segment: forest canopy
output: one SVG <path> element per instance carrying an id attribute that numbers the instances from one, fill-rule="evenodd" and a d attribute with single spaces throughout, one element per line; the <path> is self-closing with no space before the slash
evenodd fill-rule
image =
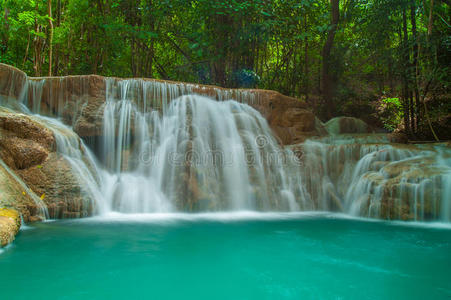
<path id="1" fill-rule="evenodd" d="M 228 0 L 45 0 L 0 0 L 1 17 L 0 32 L 0 62 L 15 66 L 34 76 L 53 76 L 83 74 L 128 77 L 146 77 L 233 87 L 272 89 L 308 102 L 323 121 L 338 115 L 356 116 L 390 130 L 403 130 L 413 139 L 450 139 L 450 111 L 451 23 L 450 2 L 445 0 L 283 0 L 279 1 L 257 0 L 248 1 Z"/>

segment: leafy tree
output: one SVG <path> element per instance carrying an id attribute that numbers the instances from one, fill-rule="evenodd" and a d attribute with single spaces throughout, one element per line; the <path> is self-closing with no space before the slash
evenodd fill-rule
<path id="1" fill-rule="evenodd" d="M 440 0 L 250 0 L 246 1 L 230 0 L 213 1 L 206 0 L 0 0 L 0 61 L 19 67 L 31 75 L 40 76 L 44 75 L 95 74 L 126 77 L 149 77 L 220 85 L 226 87 L 250 87 L 272 89 L 306 100 L 323 120 L 338 115 L 353 115 L 381 125 L 388 119 L 374 118 L 383 99 L 400 99 L 403 120 L 396 130 L 403 130 L 415 139 L 449 138 L 449 109 L 451 49 L 451 17 L 449 1 Z M 393 111 L 389 118 L 396 120 L 401 115 Z"/>

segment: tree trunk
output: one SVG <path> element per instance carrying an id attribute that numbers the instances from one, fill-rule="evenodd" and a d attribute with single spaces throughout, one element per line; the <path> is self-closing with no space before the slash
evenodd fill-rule
<path id="1" fill-rule="evenodd" d="M 430 37 L 432 33 L 433 23 L 433 14 L 434 0 L 430 0 L 429 18 L 428 23 L 428 28 L 427 32 L 429 38 Z"/>
<path id="2" fill-rule="evenodd" d="M 309 46 L 307 34 L 304 39 L 304 72 L 303 76 L 304 80 L 304 87 L 305 101 L 309 103 L 309 59 L 308 61 L 309 56 L 308 52 Z M 306 31 L 308 30 L 307 23 L 307 14 L 305 14 L 304 19 L 304 27 Z"/>
<path id="3" fill-rule="evenodd" d="M 60 47 L 61 46 L 57 45 L 55 47 L 55 52 L 54 56 L 55 56 L 54 62 L 55 60 L 54 66 L 55 64 L 54 70 L 54 74 L 58 75 L 59 73 L 59 61 L 60 51 Z M 61 0 L 58 0 L 57 3 L 57 22 L 56 26 L 59 27 L 60 27 L 61 23 Z"/>
<path id="4" fill-rule="evenodd" d="M 33 67 L 35 74 L 37 77 L 41 76 L 41 38 L 37 35 L 36 34 L 33 40 L 34 52 L 33 63 Z M 36 18 L 35 21 L 35 32 L 38 33 L 41 31 L 41 29 Z M 36 10 L 38 10 L 38 4 L 36 4 Z"/>
<path id="5" fill-rule="evenodd" d="M 418 130 L 419 121 L 421 120 L 420 99 L 418 86 L 417 84 L 419 75 L 418 58 L 418 41 L 417 36 L 416 13 L 416 5 L 412 3 L 411 8 L 411 16 L 412 34 L 414 42 L 413 45 L 413 64 L 412 62 L 413 78 L 412 82 L 415 101 L 415 109 L 414 132 L 417 132 Z"/>
<path id="6" fill-rule="evenodd" d="M 429 115 L 428 110 L 426 103 L 426 97 L 428 90 L 429 84 L 427 84 L 425 90 L 424 88 L 422 103 L 423 101 L 423 105 L 424 113 L 426 117 L 428 125 L 436 141 L 440 141 L 434 129 L 433 128 L 431 120 Z M 429 16 L 428 25 L 427 38 L 429 44 L 431 40 L 432 31 L 433 27 L 433 14 L 434 0 L 430 0 L 430 5 Z"/>
<path id="7" fill-rule="evenodd" d="M 27 44 L 24 57 L 22 65 L 22 69 L 24 69 L 25 65 L 28 55 L 30 43 L 30 39 L 31 37 L 29 32 L 28 35 Z"/>
<path id="8" fill-rule="evenodd" d="M 2 54 L 3 54 L 7 53 L 9 41 L 9 16 L 10 12 L 6 5 L 5 6 L 4 18 L 5 26 L 5 30 L 4 35 L 2 40 L 3 40 Z"/>
<path id="9" fill-rule="evenodd" d="M 153 77 L 153 62 L 155 50 L 154 47 L 154 40 L 155 39 L 151 38 L 149 48 L 149 54 L 148 52 L 149 59 L 147 67 L 146 74 L 149 77 Z M 150 21 L 149 19 L 150 26 L 150 30 L 153 32 L 155 32 L 155 19 L 153 15 L 154 14 L 150 14 Z M 152 0 L 149 0 L 149 3 L 148 3 L 150 11 L 154 11 L 152 9 Z"/>
<path id="10" fill-rule="evenodd" d="M 339 0 L 330 0 L 331 4 L 331 21 L 330 28 L 328 32 L 327 38 L 322 50 L 322 58 L 323 62 L 322 67 L 322 94 L 324 102 L 326 109 L 327 118 L 331 118 L 335 109 L 335 105 L 333 99 L 333 85 L 332 78 L 330 72 L 330 64 L 331 66 L 330 56 L 333 45 L 334 39 L 336 33 L 339 20 Z"/>
<path id="11" fill-rule="evenodd" d="M 402 65 L 403 71 L 402 70 L 403 94 L 403 100 L 404 120 L 405 130 L 410 136 L 412 133 L 410 125 L 410 121 L 411 117 L 410 113 L 409 94 L 408 68 L 409 62 L 408 43 L 407 22 L 406 13 L 404 9 L 402 13 L 403 29 L 402 27 L 403 37 L 402 48 L 405 53 L 403 53 L 403 61 Z"/>
<path id="12" fill-rule="evenodd" d="M 51 0 L 48 0 L 48 8 L 49 28 L 49 61 L 48 59 L 49 65 L 48 76 L 52 76 L 52 58 L 53 52 L 52 54 L 53 48 L 53 30 L 52 11 Z"/>

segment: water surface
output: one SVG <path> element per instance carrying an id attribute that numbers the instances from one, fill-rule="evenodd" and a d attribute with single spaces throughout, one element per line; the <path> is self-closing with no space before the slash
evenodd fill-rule
<path id="1" fill-rule="evenodd" d="M 234 214 L 113 215 L 105 218 L 59 221 L 36 224 L 20 233 L 13 245 L 0 253 L 0 299 L 390 299 L 443 299 L 451 297 L 451 229 L 446 226 L 425 226 L 386 222 L 348 219 L 326 214 L 263 214 L 244 213 Z"/>

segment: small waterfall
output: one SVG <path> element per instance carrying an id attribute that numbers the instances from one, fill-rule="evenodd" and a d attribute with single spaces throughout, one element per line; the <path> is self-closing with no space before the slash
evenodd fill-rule
<path id="1" fill-rule="evenodd" d="M 68 84 L 64 78 L 38 78 L 28 79 L 25 75 L 23 80 L 11 83 L 12 88 L 9 88 L 9 94 L 0 96 L 0 105 L 10 112 L 16 111 L 26 114 L 34 121 L 51 130 L 55 138 L 56 146 L 56 152 L 70 165 L 70 180 L 64 170 L 54 170 L 60 174 L 60 184 L 73 184 L 72 179 L 79 183 L 80 191 L 74 190 L 70 196 L 64 194 L 62 186 L 51 186 L 52 193 L 59 197 L 65 202 L 79 210 L 79 216 L 86 216 L 104 209 L 100 206 L 104 203 L 100 188 L 103 178 L 103 171 L 99 169 L 96 159 L 90 150 L 73 130 L 61 121 L 65 117 L 64 113 L 69 105 L 70 93 L 67 92 Z M 38 197 L 27 187 L 27 190 L 42 213 L 43 218 L 49 218 L 49 213 L 45 201 Z M 59 84 L 51 89 L 49 80 L 56 80 Z M 83 96 L 76 102 L 83 106 Z M 87 86 L 81 80 L 79 87 Z M 81 200 L 71 198 L 76 194 Z M 82 88 L 81 94 L 85 94 L 86 88 Z M 47 107 L 46 111 L 42 111 L 42 107 Z M 55 106 L 56 110 L 48 109 Z M 49 104 L 48 101 L 58 101 Z M 43 100 L 45 90 L 47 94 Z M 22 185 L 27 185 L 21 180 Z M 53 97 L 50 93 L 56 93 Z"/>
<path id="2" fill-rule="evenodd" d="M 303 145 L 305 169 L 303 175 L 307 189 L 316 203 L 316 209 L 342 211 L 352 215 L 378 218 L 397 219 L 429 220 L 440 219 L 444 221 L 449 221 L 450 208 L 449 177 L 451 170 L 450 152 L 445 147 L 438 145 L 393 145 L 381 143 L 384 139 L 379 135 L 342 135 L 315 140 L 309 140 Z"/>
<path id="3" fill-rule="evenodd" d="M 250 106 L 232 101 L 217 102 L 199 95 L 180 96 L 191 92 L 175 85 L 161 94 L 162 89 L 153 83 L 131 80 L 118 81 L 110 81 L 108 85 L 107 102 L 104 110 L 103 147 L 103 162 L 109 173 L 104 193 L 109 201 L 108 205 L 111 210 L 126 212 L 155 212 L 179 210 L 192 211 L 208 210 L 212 211 L 225 210 L 299 210 L 300 205 L 295 199 L 305 199 L 299 170 L 296 166 L 296 156 L 289 150 L 283 151 L 277 144 L 264 118 Z M 155 90 L 158 95 L 159 102 L 155 102 Z"/>
<path id="4" fill-rule="evenodd" d="M 442 189 L 441 200 L 441 212 L 442 214 L 441 219 L 446 221 L 451 222 L 451 167 L 441 178 L 442 182 L 441 183 Z M 444 148 L 440 148 L 439 151 L 440 155 L 438 159 L 439 159 L 440 165 L 445 166 L 451 166 L 451 153 Z"/>
<path id="5" fill-rule="evenodd" d="M 90 207 L 94 207 L 94 210 L 101 211 L 104 209 L 100 206 L 104 203 L 100 188 L 103 184 L 103 171 L 99 169 L 97 161 L 93 154 L 73 130 L 56 119 L 35 115 L 34 114 L 33 119 L 48 128 L 53 132 L 55 138 L 57 151 L 70 165 L 75 178 L 81 188 L 81 192 L 83 201 L 83 209 L 82 213 L 86 215 L 89 214 Z"/>

